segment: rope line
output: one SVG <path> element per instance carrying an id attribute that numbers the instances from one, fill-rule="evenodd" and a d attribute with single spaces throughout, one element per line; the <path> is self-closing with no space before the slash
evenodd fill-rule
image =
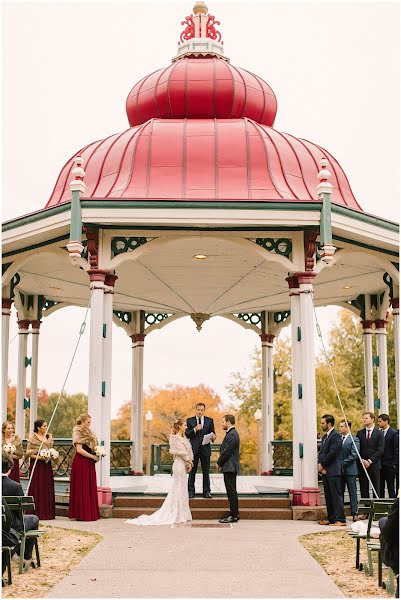
<path id="1" fill-rule="evenodd" d="M 91 289 L 89 300 L 86 310 L 83 322 L 81 323 L 76 344 L 73 353 L 64 381 L 59 397 L 55 406 L 48 424 L 47 432 L 49 432 L 53 420 L 59 405 L 61 401 L 65 396 L 65 389 L 75 358 L 81 339 L 85 331 L 88 314 L 90 309 L 93 290 Z M 43 446 L 44 441 L 43 439 L 37 452 L 34 464 L 29 478 L 25 496 L 28 496 L 29 489 L 36 466 L 38 460 Z"/>
<path id="2" fill-rule="evenodd" d="M 354 447 L 358 456 L 360 463 L 371 486 L 373 491 L 374 496 L 378 499 L 379 497 L 374 486 L 366 468 L 363 462 L 363 460 L 356 445 L 354 438 L 350 429 L 348 425 L 348 420 L 346 416 L 343 404 L 341 400 L 332 368 L 331 362 L 324 343 L 322 334 L 316 312 L 316 308 L 313 301 L 313 292 L 309 291 L 312 296 L 312 304 L 315 318 L 315 322 L 318 335 L 320 339 L 324 355 L 326 359 L 331 377 L 333 385 L 340 407 L 348 432 L 349 433 Z"/>

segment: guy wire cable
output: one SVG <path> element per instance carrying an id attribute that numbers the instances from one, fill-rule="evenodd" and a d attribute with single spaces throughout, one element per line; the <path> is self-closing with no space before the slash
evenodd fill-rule
<path id="1" fill-rule="evenodd" d="M 47 433 L 49 433 L 52 422 L 61 400 L 65 395 L 65 388 L 76 354 L 83 334 L 85 330 L 86 326 L 87 317 L 89 312 L 93 290 L 91 291 L 88 304 L 86 310 L 83 322 L 81 324 L 79 332 L 77 341 L 73 353 L 62 388 L 59 397 L 55 406 L 48 425 Z M 38 460 L 41 452 L 44 441 L 44 439 L 41 443 L 36 455 L 36 457 L 31 473 L 29 477 L 28 484 L 25 494 L 25 496 L 28 496 L 29 489 L 31 482 L 36 466 Z"/>
<path id="2" fill-rule="evenodd" d="M 380 499 L 377 493 L 366 468 L 362 461 L 362 459 L 358 449 L 356 445 L 351 431 L 348 425 L 348 420 L 346 416 L 336 383 L 332 369 L 331 363 L 327 352 L 324 343 L 322 334 L 317 317 L 316 313 L 316 309 L 313 300 L 313 293 L 314 292 L 310 291 L 315 319 L 316 327 L 322 346 L 324 355 L 326 359 L 329 369 L 335 391 L 344 419 L 346 426 L 351 438 L 351 440 L 358 456 L 361 465 L 365 473 L 372 488 L 375 499 Z"/>

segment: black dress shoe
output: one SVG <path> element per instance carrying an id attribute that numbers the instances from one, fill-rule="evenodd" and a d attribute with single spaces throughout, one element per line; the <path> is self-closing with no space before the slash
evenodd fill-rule
<path id="1" fill-rule="evenodd" d="M 229 517 L 223 518 L 219 520 L 219 523 L 234 523 L 238 522 L 239 519 L 230 515 Z"/>
<path id="2" fill-rule="evenodd" d="M 203 497 L 206 498 L 211 498 L 213 497 L 210 492 L 203 494 Z"/>
<path id="3" fill-rule="evenodd" d="M 190 499 L 195 497 L 195 494 L 193 493 L 189 493 L 189 497 Z"/>

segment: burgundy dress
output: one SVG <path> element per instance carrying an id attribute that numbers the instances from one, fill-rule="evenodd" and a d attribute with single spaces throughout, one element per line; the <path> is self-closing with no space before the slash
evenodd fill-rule
<path id="1" fill-rule="evenodd" d="M 69 518 L 81 521 L 94 521 L 100 519 L 100 514 L 98 502 L 95 463 L 93 459 L 84 456 L 76 452 L 72 463 L 70 480 Z"/>
<path id="2" fill-rule="evenodd" d="M 54 481 L 51 463 L 51 461 L 47 462 L 38 459 L 29 488 L 28 495 L 34 497 L 35 507 L 34 513 L 38 516 L 40 520 L 50 520 L 55 518 L 55 496 Z M 29 470 L 31 474 L 35 460 L 31 459 L 30 469 Z"/>
<path id="3" fill-rule="evenodd" d="M 20 483 L 20 473 L 19 460 L 18 458 L 14 458 L 13 463 L 14 463 L 10 473 L 9 478 L 19 483 Z"/>

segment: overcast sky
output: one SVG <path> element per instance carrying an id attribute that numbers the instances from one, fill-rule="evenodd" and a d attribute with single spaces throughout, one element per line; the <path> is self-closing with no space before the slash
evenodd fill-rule
<path id="1" fill-rule="evenodd" d="M 124 102 L 132 86 L 145 75 L 168 64 L 175 54 L 183 18 L 191 13 L 193 2 L 83 2 L 21 3 L 14 1 L 3 5 L 3 220 L 40 209 L 46 204 L 62 166 L 76 150 L 93 141 L 128 128 Z M 290 2 L 230 2 L 215 0 L 209 3 L 210 12 L 220 21 L 225 51 L 233 64 L 253 71 L 269 83 L 279 100 L 275 128 L 315 142 L 330 151 L 345 169 L 355 196 L 366 212 L 398 221 L 399 172 L 399 3 L 371 2 Z M 225 389 L 231 372 L 246 368 L 250 354 L 259 341 L 256 335 L 220 317 L 206 323 L 201 333 L 196 332 L 194 323 L 187 317 L 147 337 L 145 352 L 145 386 L 172 383 L 192 385 L 205 382 L 227 399 Z M 68 308 L 44 320 L 41 332 L 39 385 L 51 391 L 59 390 L 70 358 L 83 313 L 82 309 Z M 121 329 L 113 328 L 113 414 L 130 395 L 130 341 Z M 87 329 L 67 387 L 69 392 L 87 392 L 88 336 Z M 335 318 L 336 309 L 318 309 L 325 334 Z M 10 377 L 16 381 L 17 338 L 10 347 Z M 10 340 L 17 331 L 13 318 Z"/>

